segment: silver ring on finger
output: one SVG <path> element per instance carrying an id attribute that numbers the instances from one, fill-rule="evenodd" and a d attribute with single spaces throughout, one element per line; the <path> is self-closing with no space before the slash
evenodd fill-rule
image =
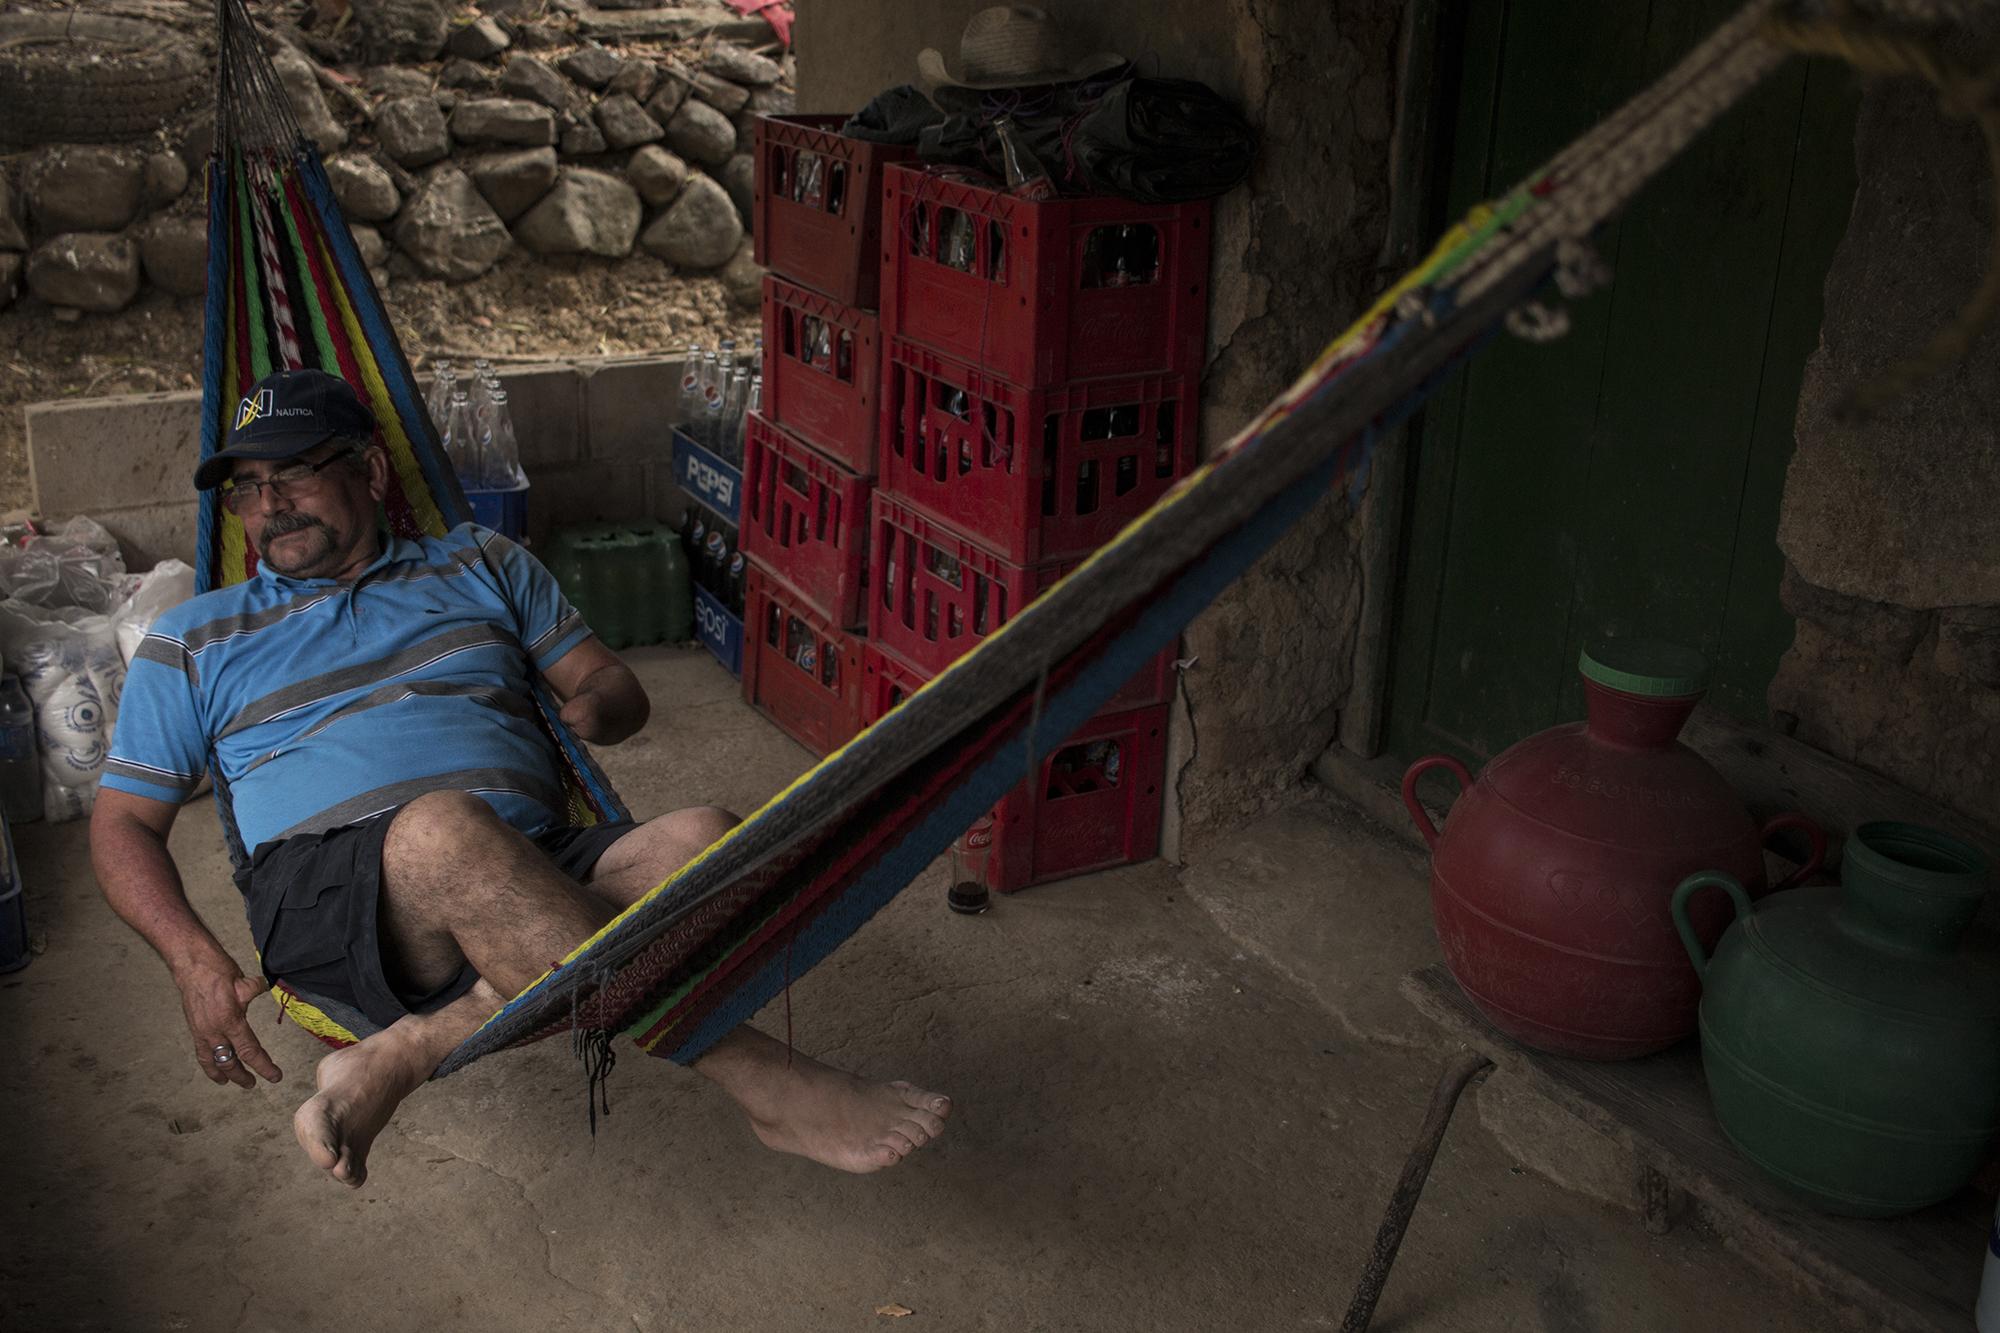
<path id="1" fill-rule="evenodd" d="M 223 1066 L 233 1063 L 236 1057 L 233 1048 L 227 1044 L 218 1044 L 212 1048 L 212 1055 L 214 1063 L 219 1066 Z"/>

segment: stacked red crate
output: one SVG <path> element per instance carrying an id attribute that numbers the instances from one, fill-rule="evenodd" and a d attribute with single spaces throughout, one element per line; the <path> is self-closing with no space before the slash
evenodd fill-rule
<path id="1" fill-rule="evenodd" d="M 883 175 L 878 480 L 873 500 L 862 706 L 868 723 L 982 640 L 1156 501 L 1193 467 L 1205 341 L 1209 211 L 1207 203 L 1166 206 L 1106 198 L 1030 201 L 937 172 L 892 164 Z M 1153 855 L 1157 850 L 1173 651 L 1164 651 L 997 808 L 986 884 L 1003 892 Z"/>
<path id="2" fill-rule="evenodd" d="M 824 755 L 861 729 L 859 650 L 879 412 L 880 335 L 877 315 L 883 172 L 912 150 L 842 136 L 839 116 L 761 117 L 757 123 L 753 220 L 755 258 L 770 269 L 763 291 L 763 398 L 745 433 L 742 547 L 751 567 L 746 583 L 744 696 L 807 748 Z"/>

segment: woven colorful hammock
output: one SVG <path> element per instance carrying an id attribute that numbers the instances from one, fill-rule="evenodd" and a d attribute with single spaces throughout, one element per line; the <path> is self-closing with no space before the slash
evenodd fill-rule
<path id="1" fill-rule="evenodd" d="M 1413 410 L 1451 367 L 1503 324 L 1528 337 L 1553 336 L 1563 319 L 1529 299 L 1552 276 L 1573 297 L 1596 279 L 1584 241 L 1676 153 L 1782 60 L 1785 52 L 1758 34 L 1770 0 L 1758 0 L 1662 78 L 1501 200 L 1475 210 L 1224 449 L 1076 571 L 870 729 L 813 768 L 507 1004 L 437 1069 L 438 1078 L 501 1048 L 566 1030 L 600 1049 L 612 1033 L 627 1032 L 647 1051 L 691 1062 L 845 940 L 1086 719 L 1322 497 L 1358 483 L 1379 434 Z M 218 159 L 211 170 L 211 254 L 204 449 L 220 443 L 220 409 L 262 370 L 287 362 L 336 369 L 363 390 L 381 418 L 403 491 L 387 516 L 435 531 L 464 512 L 412 379 L 314 155 L 281 113 L 283 100 L 238 0 L 221 0 L 224 64 Z M 239 578 L 248 567 L 240 535 L 204 522 L 204 573 Z M 581 748 L 563 738 L 583 788 L 609 796 Z M 309 338 L 293 336 L 286 308 L 304 315 Z"/>

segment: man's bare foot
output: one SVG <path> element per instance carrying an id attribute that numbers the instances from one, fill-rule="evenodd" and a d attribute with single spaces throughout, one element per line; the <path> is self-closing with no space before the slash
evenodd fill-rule
<path id="1" fill-rule="evenodd" d="M 357 1188 L 367 1180 L 366 1158 L 374 1139 L 387 1124 L 396 1108 L 428 1076 L 429 1068 L 417 1069 L 410 1050 L 393 1027 L 355 1045 L 334 1052 L 321 1060 L 314 1072 L 318 1093 L 298 1108 L 293 1121 L 296 1138 L 312 1161 L 342 1183 Z"/>
<path id="2" fill-rule="evenodd" d="M 743 1027 L 733 1033 L 694 1066 L 722 1086 L 745 1109 L 760 1140 L 774 1150 L 799 1155 L 839 1170 L 864 1174 L 892 1166 L 942 1133 L 951 1105 L 949 1097 L 917 1088 L 906 1082 L 870 1083 L 794 1052 L 751 1028 Z"/>

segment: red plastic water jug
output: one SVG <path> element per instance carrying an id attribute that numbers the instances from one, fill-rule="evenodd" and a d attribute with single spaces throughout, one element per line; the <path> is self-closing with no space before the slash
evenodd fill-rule
<path id="1" fill-rule="evenodd" d="M 1818 870 L 1825 850 L 1822 830 L 1803 814 L 1781 814 L 1759 828 L 1720 773 L 1676 738 L 1706 689 L 1707 664 L 1698 653 L 1669 644 L 1621 639 L 1585 650 L 1578 662 L 1585 686 L 1587 722 L 1558 726 L 1518 742 L 1489 762 L 1474 783 L 1463 764 L 1450 756 L 1427 756 L 1412 765 L 1403 779 L 1403 799 L 1432 851 L 1432 901 L 1437 932 L 1447 964 L 1468 998 L 1500 1029 L 1535 1049 L 1585 1059 L 1622 1059 L 1661 1050 L 1695 1031 L 1700 984 L 1674 926 L 1670 905 L 1677 884 L 1697 870 L 1722 868 L 1755 896 L 1767 891 L 1762 843 L 1781 828 L 1801 829 L 1811 841 L 1807 863 L 1778 887 L 1790 887 Z M 1439 833 L 1416 796 L 1420 776 L 1441 766 L 1464 787 Z M 1690 903 L 1689 922 L 1709 949 L 1729 922 L 1729 902 L 1717 892 Z"/>

